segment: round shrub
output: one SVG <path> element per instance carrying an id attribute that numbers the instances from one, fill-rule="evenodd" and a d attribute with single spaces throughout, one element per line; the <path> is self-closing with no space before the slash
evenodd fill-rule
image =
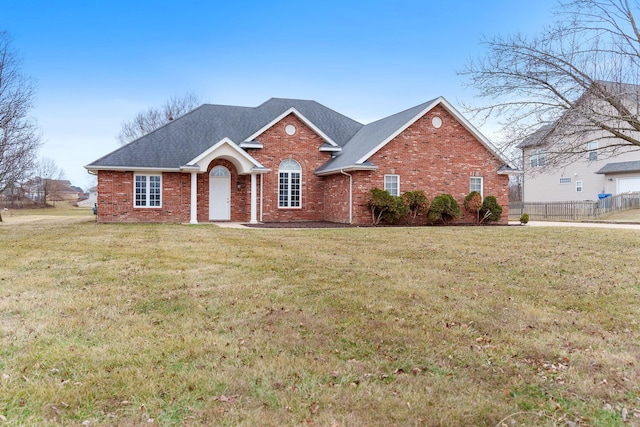
<path id="1" fill-rule="evenodd" d="M 502 207 L 499 205 L 495 196 L 487 196 L 484 200 L 481 208 L 479 213 L 481 218 L 488 221 L 500 221 L 502 214 Z"/>
<path id="2" fill-rule="evenodd" d="M 372 212 L 372 221 L 375 226 L 382 221 L 393 224 L 398 222 L 409 213 L 409 209 L 404 203 L 403 199 L 400 197 L 392 196 L 388 191 L 377 188 L 374 188 L 369 191 L 367 198 L 367 208 Z"/>
<path id="3" fill-rule="evenodd" d="M 472 191 L 465 197 L 464 202 L 464 206 L 467 211 L 476 214 L 476 220 L 478 220 L 479 209 L 480 210 L 482 206 L 482 197 L 478 191 Z"/>
<path id="4" fill-rule="evenodd" d="M 430 205 L 429 199 L 424 191 L 420 190 L 414 191 L 408 191 L 402 194 L 402 198 L 406 207 L 409 209 L 410 219 L 410 223 L 413 223 L 417 215 L 428 212 Z"/>
<path id="5" fill-rule="evenodd" d="M 458 203 L 450 194 L 443 194 L 435 197 L 432 201 L 428 214 L 427 214 L 429 221 L 434 222 L 442 221 L 445 224 L 452 219 L 460 218 L 462 216 L 462 212 Z"/>
<path id="6" fill-rule="evenodd" d="M 527 213 L 523 213 L 520 218 L 520 223 L 523 225 L 527 224 L 529 221 L 529 215 Z"/>

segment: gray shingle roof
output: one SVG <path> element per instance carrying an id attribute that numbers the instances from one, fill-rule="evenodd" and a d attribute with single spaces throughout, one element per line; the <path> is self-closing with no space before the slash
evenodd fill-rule
<path id="1" fill-rule="evenodd" d="M 327 149 L 342 147 L 333 158 L 319 168 L 316 173 L 330 173 L 351 167 L 362 168 L 376 168 L 367 161 L 371 155 L 417 119 L 427 110 L 440 102 L 449 105 L 443 98 L 437 98 L 366 125 L 361 124 L 314 101 L 291 99 L 273 98 L 256 107 L 244 107 L 206 104 L 144 136 L 114 151 L 86 166 L 88 170 L 111 169 L 136 169 L 177 170 L 184 167 L 217 143 L 226 138 L 238 146 L 244 142 L 248 142 L 285 113 L 293 108 L 328 140 L 322 146 Z M 472 129 L 492 153 L 501 158 L 488 140 Z M 461 121 L 467 121 L 460 116 Z"/>
<path id="2" fill-rule="evenodd" d="M 592 91 L 596 91 L 598 97 L 602 99 L 605 94 L 599 89 L 598 84 L 606 93 L 606 95 L 619 99 L 633 111 L 637 111 L 638 105 L 640 105 L 640 85 L 616 82 L 597 80 L 586 90 L 578 101 L 579 103 L 589 99 L 589 95 Z M 522 141 L 518 146 L 521 149 L 530 147 L 543 145 L 547 143 L 547 138 L 554 132 L 556 127 L 561 123 L 563 117 L 567 115 L 571 110 L 564 112 L 562 116 L 553 123 L 543 125 Z"/>
<path id="3" fill-rule="evenodd" d="M 408 123 L 435 100 L 432 100 L 427 102 L 393 115 L 371 123 L 362 127 L 351 139 L 344 147 L 342 152 L 337 154 L 337 156 L 320 167 L 316 172 L 344 169 L 355 165 L 364 156 L 369 153 Z"/>
<path id="4" fill-rule="evenodd" d="M 518 146 L 520 149 L 524 148 L 542 145 L 546 143 L 545 139 L 553 130 L 554 126 L 549 124 L 542 126 L 539 128 L 526 138 Z"/>
<path id="5" fill-rule="evenodd" d="M 253 134 L 289 109 L 294 108 L 314 124 L 337 145 L 342 146 L 361 128 L 361 124 L 314 101 L 272 98 L 256 108 L 205 104 L 177 119 L 87 165 L 88 169 L 94 169 L 111 167 L 124 168 L 142 168 L 179 169 L 212 146 L 226 137 L 238 145 Z"/>
<path id="6" fill-rule="evenodd" d="M 626 162 L 620 162 L 608 163 L 595 173 L 599 174 L 618 173 L 631 172 L 635 172 L 640 171 L 640 161 L 628 161 Z"/>

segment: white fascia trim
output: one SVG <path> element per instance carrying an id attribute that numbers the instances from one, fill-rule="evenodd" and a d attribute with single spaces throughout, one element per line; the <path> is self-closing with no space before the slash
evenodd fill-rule
<path id="1" fill-rule="evenodd" d="M 186 166 L 188 167 L 193 166 L 198 163 L 198 162 L 223 145 L 228 145 L 239 155 L 247 160 L 255 166 L 253 167 L 263 168 L 263 165 L 231 141 L 227 136 L 220 141 L 198 156 L 189 162 Z"/>
<path id="2" fill-rule="evenodd" d="M 322 176 L 329 175 L 346 172 L 363 171 L 374 171 L 378 169 L 378 166 L 372 166 L 354 165 L 349 167 L 335 168 L 326 170 L 319 172 L 314 172 L 318 176 Z"/>
<path id="3" fill-rule="evenodd" d="M 321 146 L 319 149 L 319 151 L 324 152 L 338 152 L 342 151 L 342 147 L 336 146 L 331 146 L 329 147 L 325 146 Z"/>
<path id="4" fill-rule="evenodd" d="M 484 135 L 472 124 L 461 114 L 443 97 L 439 97 L 437 102 L 441 102 L 446 109 L 462 124 L 464 128 L 477 138 L 485 147 L 492 154 L 498 159 L 507 165 L 509 165 L 508 161 Z"/>
<path id="5" fill-rule="evenodd" d="M 293 107 L 291 107 L 266 125 L 253 134 L 246 138 L 245 142 L 250 142 L 256 139 L 260 135 L 273 126 L 278 122 L 288 115 L 292 113 L 294 114 L 317 134 L 323 138 L 327 142 L 333 146 L 339 147 L 340 146 L 330 138 L 315 125 L 303 115 L 299 112 Z"/>
<path id="6" fill-rule="evenodd" d="M 506 170 L 498 171 L 497 174 L 502 175 L 520 175 L 524 174 L 524 170 L 512 169 L 510 170 Z"/>
<path id="7" fill-rule="evenodd" d="M 168 172 L 180 172 L 182 168 L 162 168 L 140 167 L 133 167 L 111 166 L 101 166 L 93 167 L 89 165 L 84 166 L 89 172 L 93 172 L 102 170 L 105 171 L 116 171 L 145 172 L 153 172 L 157 173 Z"/>
<path id="8" fill-rule="evenodd" d="M 394 132 L 388 137 L 375 147 L 355 162 L 357 164 L 365 163 L 368 159 L 386 145 L 392 140 L 429 111 L 436 105 L 444 98 L 440 97 L 435 100 L 419 113 Z"/>
<path id="9" fill-rule="evenodd" d="M 462 124 L 464 128 L 480 141 L 491 154 L 506 164 L 509 164 L 507 160 L 500 154 L 498 152 L 493 144 L 481 133 L 463 116 L 443 97 L 439 96 L 419 113 L 379 144 L 372 150 L 356 161 L 357 164 L 363 163 L 397 136 L 436 106 L 440 104 Z"/>
<path id="10" fill-rule="evenodd" d="M 271 172 L 271 169 L 263 167 L 253 167 L 251 172 L 255 172 L 257 174 L 262 174 L 266 173 Z"/>
<path id="11" fill-rule="evenodd" d="M 240 147 L 242 148 L 257 149 L 262 149 L 263 147 L 263 143 L 259 142 L 249 141 L 245 141 L 240 143 Z"/>

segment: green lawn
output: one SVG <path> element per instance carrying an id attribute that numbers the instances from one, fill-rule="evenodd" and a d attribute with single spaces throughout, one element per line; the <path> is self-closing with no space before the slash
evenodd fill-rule
<path id="1" fill-rule="evenodd" d="M 208 225 L 97 225 L 91 213 L 61 221 L 4 221 L 0 231 L 0 425 L 310 425 L 333 426 L 391 425 L 494 426 L 499 425 L 574 425 L 607 426 L 640 422 L 640 262 L 640 231 L 533 227 L 455 227 L 311 229 L 222 229 Z"/>

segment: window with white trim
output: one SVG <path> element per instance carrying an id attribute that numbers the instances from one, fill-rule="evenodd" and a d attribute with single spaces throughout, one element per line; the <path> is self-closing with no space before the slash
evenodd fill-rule
<path id="1" fill-rule="evenodd" d="M 394 174 L 385 174 L 384 177 L 384 190 L 388 191 L 392 196 L 400 196 L 400 190 L 399 186 L 400 182 L 400 175 Z"/>
<path id="2" fill-rule="evenodd" d="M 483 198 L 483 177 L 470 177 L 470 192 L 474 191 L 478 192 Z"/>
<path id="3" fill-rule="evenodd" d="M 583 182 L 581 181 L 576 181 L 576 192 L 581 193 L 583 190 Z"/>
<path id="4" fill-rule="evenodd" d="M 588 160 L 591 161 L 597 161 L 598 159 L 598 145 L 599 147 L 598 141 L 590 141 L 588 144 Z"/>
<path id="5" fill-rule="evenodd" d="M 298 162 L 292 159 L 287 159 L 282 162 L 279 167 L 279 179 L 278 206 L 281 208 L 301 208 L 301 172 L 302 168 Z"/>
<path id="6" fill-rule="evenodd" d="M 136 174 L 134 178 L 134 207 L 161 207 L 161 184 L 162 182 L 161 175 L 152 174 L 148 175 Z"/>
<path id="7" fill-rule="evenodd" d="M 570 177 L 562 177 L 559 179 L 559 183 L 562 185 L 567 184 L 571 184 L 572 180 L 572 178 Z"/>
<path id="8" fill-rule="evenodd" d="M 533 167 L 543 167 L 545 164 L 545 153 L 544 149 L 532 149 L 530 153 L 530 166 Z"/>

